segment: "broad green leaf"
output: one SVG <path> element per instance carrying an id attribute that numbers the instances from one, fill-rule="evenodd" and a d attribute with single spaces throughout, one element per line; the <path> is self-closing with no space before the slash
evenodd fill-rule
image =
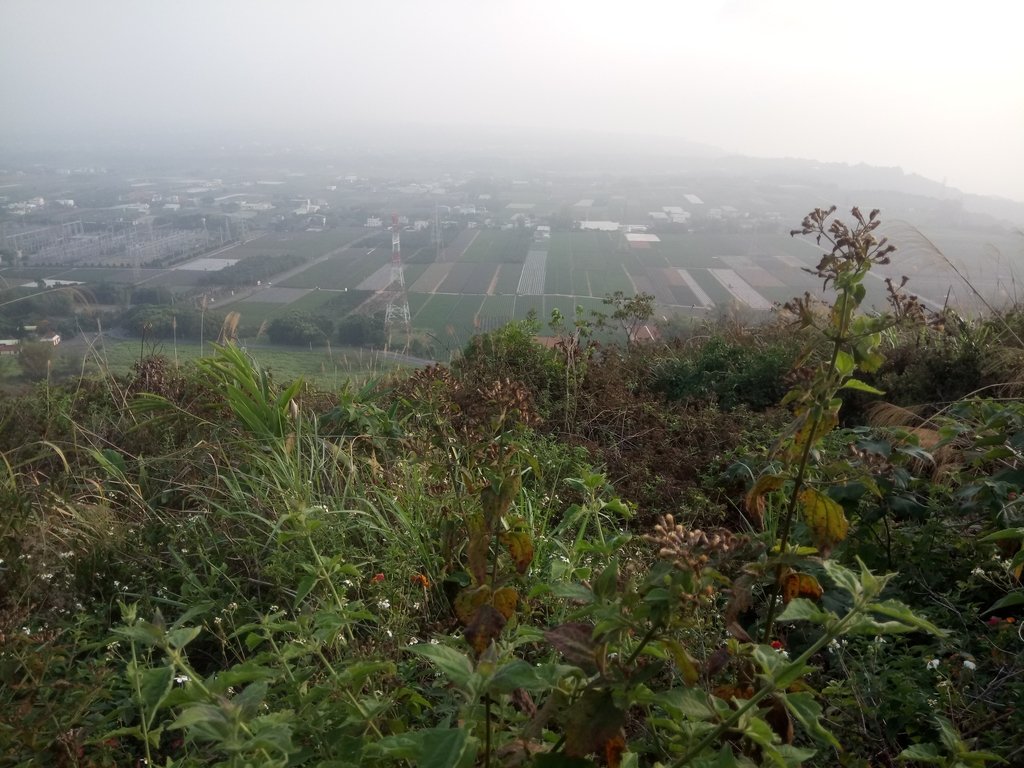
<path id="1" fill-rule="evenodd" d="M 815 740 L 828 744 L 838 749 L 840 748 L 840 744 L 836 737 L 821 724 L 822 709 L 811 693 L 803 692 L 786 694 L 780 692 L 776 694 L 783 702 L 792 715 Z"/>
<path id="2" fill-rule="evenodd" d="M 618 562 L 617 558 L 613 558 L 593 582 L 593 590 L 595 595 L 600 599 L 606 600 L 610 599 L 614 596 L 617 585 L 618 577 Z"/>
<path id="3" fill-rule="evenodd" d="M 991 542 L 1003 540 L 1024 540 L 1024 528 L 1007 528 L 982 537 L 979 541 L 984 542 Z"/>
<path id="4" fill-rule="evenodd" d="M 516 659 L 498 667 L 487 683 L 487 691 L 491 693 L 509 693 L 519 688 L 533 692 L 546 690 L 549 686 L 540 676 L 532 665 L 520 659 Z"/>
<path id="5" fill-rule="evenodd" d="M 709 703 L 709 695 L 704 691 L 697 688 L 673 688 L 663 693 L 654 694 L 651 698 L 652 703 L 660 704 L 670 714 L 681 720 L 707 721 L 713 719 L 715 714 Z"/>
<path id="6" fill-rule="evenodd" d="M 885 392 L 870 385 L 860 380 L 851 378 L 846 381 L 842 386 L 843 389 L 847 389 L 859 391 L 880 396 L 885 394 Z"/>
<path id="7" fill-rule="evenodd" d="M 475 760 L 476 754 L 475 740 L 470 739 L 469 730 L 464 728 L 435 728 L 388 736 L 378 741 L 375 747 L 389 757 L 408 760 L 421 768 L 469 768 Z"/>
<path id="8" fill-rule="evenodd" d="M 824 624 L 837 617 L 831 612 L 822 610 L 813 602 L 805 598 L 795 598 L 788 603 L 777 619 L 782 622 L 804 620 L 819 624 Z"/>
<path id="9" fill-rule="evenodd" d="M 473 665 L 469 658 L 456 650 L 440 644 L 436 645 L 425 643 L 411 646 L 408 650 L 427 659 L 432 663 L 452 682 L 463 690 L 468 690 L 470 686 L 470 680 L 473 673 Z"/>
<path id="10" fill-rule="evenodd" d="M 860 580 L 854 572 L 833 560 L 827 559 L 822 562 L 823 568 L 836 585 L 853 596 L 859 595 L 863 590 Z"/>
<path id="11" fill-rule="evenodd" d="M 845 377 L 852 375 L 855 369 L 855 362 L 853 356 L 846 352 L 840 350 L 836 353 L 835 368 L 840 375 Z"/>
<path id="12" fill-rule="evenodd" d="M 1004 608 L 1024 604 L 1024 590 L 1018 590 L 1008 594 L 993 604 L 990 608 L 984 612 L 987 613 Z"/>
<path id="13" fill-rule="evenodd" d="M 907 606 L 899 601 L 888 600 L 880 602 L 871 603 L 869 609 L 873 612 L 894 620 L 913 628 L 944 638 L 948 633 L 925 619 L 918 616 Z"/>
<path id="14" fill-rule="evenodd" d="M 552 585 L 551 592 L 555 597 L 580 601 L 586 603 L 592 603 L 594 600 L 594 592 L 581 584 L 570 582 L 561 582 Z"/>
<path id="15" fill-rule="evenodd" d="M 898 755 L 897 759 L 904 761 L 912 761 L 936 764 L 941 764 L 946 762 L 946 758 L 939 751 L 938 745 L 931 743 L 924 743 L 911 746 L 905 749 Z"/>
<path id="16" fill-rule="evenodd" d="M 200 634 L 203 627 L 199 626 L 193 627 L 184 627 L 172 630 L 167 633 L 166 638 L 168 643 L 172 648 L 180 650 L 186 646 Z"/>
<path id="17" fill-rule="evenodd" d="M 147 669 L 136 672 L 139 676 L 139 691 L 145 714 L 147 728 L 151 726 L 158 710 L 173 686 L 174 668 L 169 666 Z"/>

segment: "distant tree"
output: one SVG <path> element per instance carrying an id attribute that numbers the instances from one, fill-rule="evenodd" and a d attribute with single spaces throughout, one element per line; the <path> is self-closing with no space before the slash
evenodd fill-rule
<path id="1" fill-rule="evenodd" d="M 289 313 L 270 322 L 267 331 L 269 338 L 275 343 L 294 345 L 305 345 L 313 343 L 322 343 L 325 339 L 325 335 L 313 317 L 307 313 L 289 312 Z"/>
<path id="2" fill-rule="evenodd" d="M 46 342 L 22 343 L 18 358 L 19 364 L 26 376 L 34 380 L 41 380 L 46 378 L 49 372 L 51 363 L 54 359 L 56 348 L 51 344 Z"/>
<path id="3" fill-rule="evenodd" d="M 157 286 L 155 287 L 147 287 L 137 288 L 132 291 L 131 298 L 132 304 L 169 305 L 173 303 L 174 295 L 170 289 L 164 286 Z"/>
<path id="4" fill-rule="evenodd" d="M 613 308 L 610 318 L 617 322 L 619 326 L 627 335 L 627 343 L 633 342 L 638 332 L 653 316 L 655 297 L 644 292 L 628 297 L 620 290 L 606 296 L 603 301 L 604 304 Z"/>
<path id="5" fill-rule="evenodd" d="M 339 322 L 336 336 L 339 342 L 353 346 L 383 345 L 385 338 L 385 333 L 382 319 L 378 317 L 371 317 L 359 314 L 353 314 L 344 318 Z"/>

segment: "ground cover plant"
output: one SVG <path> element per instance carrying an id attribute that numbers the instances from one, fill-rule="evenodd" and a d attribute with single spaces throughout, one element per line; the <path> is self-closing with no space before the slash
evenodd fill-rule
<path id="1" fill-rule="evenodd" d="M 845 418 L 849 395 L 903 402 L 928 394 L 912 377 L 884 373 L 903 345 L 943 339 L 951 319 L 930 315 L 896 281 L 885 313 L 864 311 L 864 279 L 899 254 L 876 234 L 880 218 L 854 210 L 849 224 L 816 209 L 798 230 L 823 250 L 815 271 L 832 300 L 794 299 L 772 327 L 709 326 L 679 344 L 595 343 L 605 327 L 640 319 L 651 307 L 610 295 L 604 320 L 585 312 L 517 322 L 472 338 L 456 363 L 323 390 L 274 374 L 234 343 L 183 368 L 160 358 L 140 359 L 130 375 L 87 378 L 0 402 L 0 587 L 0 759 L 11 765 L 835 766 L 1019 763 L 1024 665 L 1019 625 L 1023 411 L 1011 394 L 1017 358 L 978 342 L 988 388 L 929 409 L 857 407 L 872 419 Z M 987 322 L 1010 351 L 1019 325 L 1010 314 Z"/>

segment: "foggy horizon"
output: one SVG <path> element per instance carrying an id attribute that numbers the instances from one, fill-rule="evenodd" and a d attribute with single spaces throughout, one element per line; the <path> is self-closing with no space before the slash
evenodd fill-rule
<path id="1" fill-rule="evenodd" d="M 631 3 L 628 7 L 528 2 L 511 10 L 459 1 L 430 6 L 396 1 L 368 5 L 320 2 L 257 4 L 230 1 L 157 7 L 113 0 L 97 6 L 61 1 L 7 3 L 0 13 L 12 35 L 0 53 L 0 67 L 12 74 L 3 88 L 6 118 L 0 140 L 9 146 L 155 145 L 201 142 L 233 147 L 260 142 L 353 151 L 432 150 L 520 154 L 536 152 L 751 156 L 894 167 L 973 193 L 1024 201 L 1024 100 L 1019 91 L 1024 62 L 1018 42 L 1024 7 L 1010 2 L 989 4 L 968 14 L 955 4 L 861 4 L 857 16 L 836 7 L 797 2 L 770 9 L 755 2 Z"/>

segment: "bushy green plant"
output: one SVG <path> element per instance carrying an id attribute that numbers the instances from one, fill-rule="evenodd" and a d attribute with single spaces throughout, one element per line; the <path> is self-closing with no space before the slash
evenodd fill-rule
<path id="1" fill-rule="evenodd" d="M 716 335 L 702 343 L 693 351 L 685 349 L 660 363 L 655 373 L 653 389 L 664 394 L 669 400 L 713 400 L 723 411 L 730 411 L 742 405 L 758 410 L 777 405 L 786 391 L 785 378 L 796 357 L 796 348 L 782 344 L 771 344 L 763 348 L 743 346 Z"/>

